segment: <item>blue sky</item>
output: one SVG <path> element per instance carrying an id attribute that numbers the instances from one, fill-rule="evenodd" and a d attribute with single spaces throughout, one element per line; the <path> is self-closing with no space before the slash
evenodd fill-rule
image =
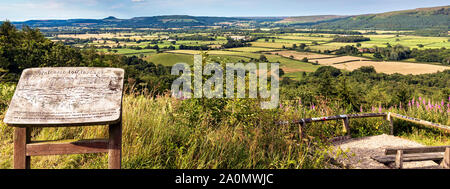
<path id="1" fill-rule="evenodd" d="M 298 0 L 294 1 L 290 0 L 172 0 L 174 1 L 166 0 L 0 0 L 0 20 L 20 21 L 34 19 L 56 19 L 79 18 L 103 18 L 109 16 L 114 16 L 120 18 L 128 18 L 142 16 L 169 15 L 217 16 L 293 16 L 316 15 L 332 14 L 343 15 L 350 15 L 385 12 L 389 11 L 410 9 L 422 7 L 442 6 L 450 4 L 448 0 Z"/>

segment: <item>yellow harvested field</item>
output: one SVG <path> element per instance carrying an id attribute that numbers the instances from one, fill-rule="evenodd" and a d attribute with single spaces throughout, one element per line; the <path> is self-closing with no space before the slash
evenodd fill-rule
<path id="1" fill-rule="evenodd" d="M 300 60 L 303 59 L 305 57 L 309 59 L 316 59 L 320 58 L 335 57 L 332 55 L 326 55 L 313 53 L 307 52 L 288 51 L 275 51 L 273 52 L 269 52 L 272 54 L 277 54 L 281 56 L 288 57 L 293 56 L 295 60 L 296 59 Z"/>
<path id="2" fill-rule="evenodd" d="M 449 66 L 444 66 L 425 64 L 415 63 L 393 62 L 387 62 L 367 61 L 356 61 L 342 64 L 338 64 L 332 65 L 339 69 L 344 69 L 352 71 L 353 70 L 359 68 L 363 66 L 373 66 L 377 72 L 385 73 L 389 74 L 398 73 L 406 75 L 409 74 L 417 75 L 421 74 L 434 73 L 439 71 L 443 71 L 450 68 Z"/>
<path id="3" fill-rule="evenodd" d="M 356 61 L 369 60 L 366 58 L 361 57 L 347 56 L 343 56 L 339 57 L 337 57 L 322 59 L 318 59 L 312 61 L 318 61 L 316 62 L 322 65 L 332 65 L 338 63 L 350 61 Z"/>

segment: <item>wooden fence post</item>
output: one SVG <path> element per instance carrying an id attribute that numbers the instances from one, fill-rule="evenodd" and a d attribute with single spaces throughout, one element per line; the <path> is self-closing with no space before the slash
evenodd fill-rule
<path id="1" fill-rule="evenodd" d="M 14 169 L 30 169 L 30 156 L 26 156 L 26 147 L 27 143 L 29 143 L 31 139 L 31 128 L 21 127 L 17 127 L 15 128 L 14 137 Z"/>
<path id="2" fill-rule="evenodd" d="M 450 148 L 447 147 L 445 150 L 443 161 L 443 168 L 448 169 L 450 169 Z"/>
<path id="3" fill-rule="evenodd" d="M 402 169 L 403 167 L 403 150 L 397 150 L 397 152 L 395 162 L 395 167 L 398 169 Z"/>
<path id="4" fill-rule="evenodd" d="M 343 129 L 347 136 L 350 136 L 350 132 L 349 121 L 348 117 L 345 117 L 345 119 L 343 119 Z"/>

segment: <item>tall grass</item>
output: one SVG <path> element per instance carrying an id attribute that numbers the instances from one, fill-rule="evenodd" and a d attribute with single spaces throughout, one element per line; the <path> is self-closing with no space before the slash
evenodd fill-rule
<path id="1" fill-rule="evenodd" d="M 273 123 L 275 116 L 274 111 L 263 111 L 257 108 L 258 103 L 250 102 L 244 102 L 240 99 L 227 101 L 219 100 L 205 100 L 201 99 L 181 100 L 165 96 L 161 96 L 153 98 L 147 96 L 129 94 L 124 96 L 123 105 L 123 168 L 146 168 L 193 169 L 216 168 L 321 168 L 328 166 L 325 158 L 327 146 L 318 144 L 313 141 L 299 141 L 294 127 L 276 126 Z M 107 168 L 107 154 L 78 154 L 76 155 L 48 156 L 32 157 L 32 168 Z M 107 136 L 107 126 L 90 126 L 89 127 L 47 128 L 38 128 L 32 130 L 32 140 L 82 139 L 103 138 Z M 12 133 L 14 129 L 0 122 L 1 145 L 0 168 L 11 168 L 13 157 Z M 219 107 L 224 108 L 220 113 L 216 111 Z M 251 113 L 255 108 L 258 112 Z M 203 106 L 205 102 L 209 106 Z"/>

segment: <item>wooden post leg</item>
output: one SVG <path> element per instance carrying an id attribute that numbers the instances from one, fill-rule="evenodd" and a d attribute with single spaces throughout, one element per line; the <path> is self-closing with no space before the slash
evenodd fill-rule
<path id="1" fill-rule="evenodd" d="M 15 128 L 14 137 L 14 169 L 30 169 L 30 156 L 26 156 L 26 144 L 30 142 L 31 134 L 31 128 L 27 128 L 25 127 L 23 128 L 17 127 Z"/>
<path id="2" fill-rule="evenodd" d="M 443 168 L 448 169 L 450 169 L 450 148 L 446 148 L 444 155 L 443 162 L 442 161 L 443 165 Z"/>
<path id="3" fill-rule="evenodd" d="M 120 169 L 121 167 L 122 141 L 122 125 L 121 121 L 118 123 L 109 125 L 109 155 L 109 159 L 108 166 L 109 164 L 109 169 Z"/>
<path id="4" fill-rule="evenodd" d="M 403 167 L 403 150 L 397 150 L 396 158 L 395 161 L 395 165 L 397 169 L 402 169 Z"/>
<path id="5" fill-rule="evenodd" d="M 349 120 L 347 116 L 344 120 L 343 118 L 343 128 L 344 134 L 345 132 L 347 136 L 350 136 L 350 133 Z"/>

